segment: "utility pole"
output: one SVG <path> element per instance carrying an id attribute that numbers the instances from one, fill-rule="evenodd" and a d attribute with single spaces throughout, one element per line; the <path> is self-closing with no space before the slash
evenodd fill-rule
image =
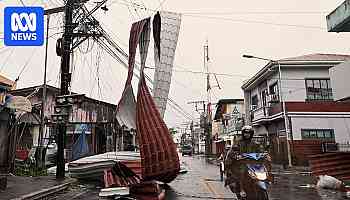
<path id="1" fill-rule="evenodd" d="M 46 97 L 46 85 L 47 67 L 48 51 L 49 33 L 50 15 L 53 14 L 59 13 L 64 11 L 64 7 L 56 7 L 58 8 L 48 9 L 44 11 L 44 16 L 45 14 L 47 19 L 46 26 L 46 40 L 45 47 L 44 76 L 42 90 L 41 106 L 41 110 L 40 119 L 41 119 L 40 124 L 38 142 L 38 146 L 36 156 L 36 167 L 40 168 L 41 169 L 44 167 L 45 163 L 45 153 L 43 145 L 43 139 L 45 131 L 45 117 Z"/>
<path id="2" fill-rule="evenodd" d="M 211 88 L 210 81 L 209 62 L 209 49 L 208 40 L 207 40 L 205 45 L 204 46 L 204 69 L 206 72 L 206 81 L 207 103 L 208 101 L 207 106 L 205 129 L 205 134 L 206 138 L 205 141 L 206 151 L 206 155 L 210 155 L 212 152 L 211 133 L 210 129 L 211 123 Z"/>
<path id="3" fill-rule="evenodd" d="M 70 65 L 70 60 L 71 46 L 73 38 L 73 18 L 74 0 L 67 0 L 64 11 L 65 13 L 65 22 L 63 38 L 62 43 L 63 43 L 62 47 L 61 62 L 61 78 L 60 95 L 68 95 L 69 93 L 68 89 L 70 84 L 71 79 L 71 75 L 69 71 Z M 56 178 L 61 179 L 59 178 L 64 178 L 65 174 L 65 167 L 64 152 L 65 144 L 66 130 L 67 128 L 66 123 L 58 123 L 58 132 L 57 143 L 58 147 L 57 158 L 57 165 Z"/>
<path id="4" fill-rule="evenodd" d="M 202 100 L 198 101 L 192 101 L 187 103 L 190 104 L 194 104 L 195 108 L 196 111 L 198 112 L 202 111 L 201 113 L 200 124 L 200 128 L 202 128 L 204 129 L 204 133 L 206 137 L 206 130 L 205 132 L 207 125 L 205 124 L 207 124 L 205 116 L 206 114 L 206 101 Z M 191 132 L 193 136 L 194 135 L 193 128 L 193 120 L 191 124 L 192 126 Z M 204 107 L 202 109 L 198 107 L 201 105 Z M 205 152 L 207 152 L 207 145 L 205 148 Z M 199 140 L 198 142 L 200 143 L 200 139 Z M 200 137 L 199 137 L 197 138 L 202 138 Z M 199 152 L 199 149 L 198 150 Z"/>
<path id="5" fill-rule="evenodd" d="M 99 8 L 106 3 L 107 0 L 103 0 L 96 5 L 91 11 L 87 10 L 83 4 L 88 0 L 83 0 L 79 1 L 75 0 L 67 0 L 63 9 L 65 13 L 65 23 L 63 36 L 60 45 L 56 51 L 61 58 L 61 77 L 60 96 L 56 97 L 55 113 L 52 117 L 53 121 L 56 121 L 58 130 L 57 143 L 58 148 L 57 155 L 57 164 L 56 179 L 64 178 L 65 174 L 65 164 L 64 153 L 67 125 L 69 122 L 69 116 L 72 107 L 75 102 L 81 102 L 84 95 L 69 95 L 69 89 L 71 81 L 70 64 L 70 55 L 74 49 L 91 36 L 94 37 L 99 37 L 103 35 L 96 32 L 97 31 L 85 30 L 84 32 L 74 33 L 74 29 L 83 24 L 88 26 L 91 29 L 95 29 L 99 22 L 90 19 L 91 15 Z M 85 16 L 77 22 L 73 23 L 73 11 L 76 9 L 81 9 Z M 78 40 L 73 43 L 73 39 L 78 37 Z M 61 10 L 61 8 L 57 8 L 57 10 Z"/>

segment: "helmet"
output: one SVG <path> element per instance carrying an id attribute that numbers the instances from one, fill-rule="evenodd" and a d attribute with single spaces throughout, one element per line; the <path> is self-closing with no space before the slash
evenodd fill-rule
<path id="1" fill-rule="evenodd" d="M 242 136 L 243 140 L 249 140 L 253 137 L 254 133 L 254 128 L 253 130 L 252 126 L 251 126 L 245 125 L 247 126 L 242 127 L 241 133 L 242 131 Z"/>

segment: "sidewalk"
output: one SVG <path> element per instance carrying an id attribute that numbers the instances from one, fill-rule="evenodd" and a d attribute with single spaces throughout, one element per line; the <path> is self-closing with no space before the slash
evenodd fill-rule
<path id="1" fill-rule="evenodd" d="M 3 191 L 0 191 L 0 195 L 1 199 L 21 199 L 25 200 L 34 199 L 41 199 L 44 197 L 62 190 L 66 189 L 68 186 L 76 181 L 75 179 L 67 178 L 63 180 L 59 181 L 53 176 L 31 177 L 8 176 L 8 180 L 7 189 Z"/>

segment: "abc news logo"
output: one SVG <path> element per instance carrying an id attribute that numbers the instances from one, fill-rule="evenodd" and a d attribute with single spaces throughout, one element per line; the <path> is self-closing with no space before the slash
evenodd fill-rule
<path id="1" fill-rule="evenodd" d="M 42 7 L 6 7 L 4 14 L 4 39 L 5 45 L 10 46 L 39 46 L 43 45 L 44 37 L 44 11 Z"/>

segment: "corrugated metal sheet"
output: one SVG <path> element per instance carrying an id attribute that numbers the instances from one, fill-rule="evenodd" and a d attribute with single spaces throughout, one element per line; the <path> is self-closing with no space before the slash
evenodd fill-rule
<path id="1" fill-rule="evenodd" d="M 343 181 L 347 181 L 350 180 L 350 152 L 337 152 L 335 153 L 326 153 L 309 156 L 309 161 L 313 175 L 317 176 L 320 175 L 327 175 L 335 177 Z"/>
<path id="2" fill-rule="evenodd" d="M 144 73 L 143 71 L 145 66 L 149 42 L 150 26 L 150 20 L 149 18 L 142 21 L 147 21 L 141 35 L 141 38 L 139 43 L 141 59 L 141 72 L 137 98 L 136 116 L 137 132 L 137 136 L 140 146 L 142 170 L 142 178 L 145 180 L 156 180 L 168 183 L 175 179 L 180 170 L 180 164 L 176 148 L 168 129 L 158 110 L 146 84 Z"/>

